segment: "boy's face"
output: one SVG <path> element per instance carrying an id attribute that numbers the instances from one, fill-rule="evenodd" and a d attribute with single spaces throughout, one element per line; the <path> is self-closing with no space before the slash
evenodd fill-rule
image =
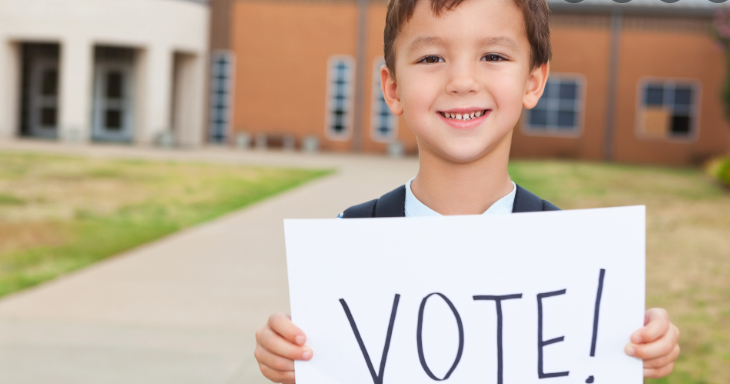
<path id="1" fill-rule="evenodd" d="M 451 11 L 443 11 L 439 17 L 432 14 L 429 0 L 420 0 L 417 4 L 413 16 L 402 28 L 395 41 L 395 64 L 397 84 L 385 66 L 380 72 L 385 97 L 395 115 L 404 113 L 408 124 L 419 139 L 419 148 L 451 162 L 466 163 L 480 159 L 501 146 L 508 152 L 512 129 L 519 119 L 523 105 L 528 108 L 534 107 L 543 91 L 549 66 L 544 65 L 534 70 L 530 68 L 530 46 L 526 35 L 522 13 L 511 0 L 467 0 Z"/>

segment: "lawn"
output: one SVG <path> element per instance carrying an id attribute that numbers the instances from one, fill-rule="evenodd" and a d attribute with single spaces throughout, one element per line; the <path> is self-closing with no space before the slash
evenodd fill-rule
<path id="1" fill-rule="evenodd" d="M 37 284 L 141 244 L 245 206 L 328 173 L 330 171 L 260 168 L 242 166 L 87 159 L 70 157 L 0 153 L 0 296 Z M 730 200 L 730 194 L 695 169 L 678 169 L 554 161 L 540 162 L 517 161 L 512 163 L 510 173 L 515 181 L 564 209 L 635 205 L 647 205 L 647 305 L 666 308 L 682 331 L 681 344 L 683 351 L 672 376 L 667 379 L 646 382 L 654 384 L 724 384 L 730 381 Z"/>
<path id="2" fill-rule="evenodd" d="M 283 169 L 224 165 L 92 159 L 60 156 L 0 153 L 0 297 L 40 283 L 139 245 L 243 207 L 328 173 L 324 170 Z"/>
<path id="3" fill-rule="evenodd" d="M 565 209 L 636 205 L 647 205 L 647 306 L 666 308 L 682 332 L 680 342 L 682 354 L 672 375 L 668 379 L 646 381 L 655 384 L 724 384 L 730 382 L 730 193 L 714 183 L 698 170 L 564 162 L 513 162 L 510 171 L 514 180 L 544 198 Z"/>

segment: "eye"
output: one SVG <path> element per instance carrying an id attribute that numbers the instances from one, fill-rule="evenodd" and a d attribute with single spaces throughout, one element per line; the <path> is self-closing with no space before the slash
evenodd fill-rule
<path id="1" fill-rule="evenodd" d="M 434 55 L 429 55 L 420 59 L 417 63 L 435 64 L 436 63 L 442 62 L 444 61 L 440 56 Z"/>
<path id="2" fill-rule="evenodd" d="M 506 60 L 503 56 L 496 54 L 487 54 L 482 57 L 485 61 L 494 62 L 504 61 Z"/>

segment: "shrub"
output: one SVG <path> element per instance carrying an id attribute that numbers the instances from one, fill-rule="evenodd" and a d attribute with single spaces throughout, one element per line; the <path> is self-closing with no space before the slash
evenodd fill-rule
<path id="1" fill-rule="evenodd" d="M 729 187 L 730 187 L 730 155 L 726 156 L 720 157 L 713 160 L 708 163 L 707 170 L 709 174 L 723 185 Z"/>

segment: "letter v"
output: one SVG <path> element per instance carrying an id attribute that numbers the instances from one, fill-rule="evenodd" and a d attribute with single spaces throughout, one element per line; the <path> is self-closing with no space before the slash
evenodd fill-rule
<path id="1" fill-rule="evenodd" d="M 394 300 L 387 332 L 385 344 L 380 364 L 379 372 L 376 373 L 373 365 L 353 317 L 349 308 L 344 299 L 339 299 L 347 317 L 358 343 L 364 357 L 373 380 L 374 384 L 383 384 L 384 371 L 393 328 L 398 306 L 400 295 L 396 293 Z"/>

